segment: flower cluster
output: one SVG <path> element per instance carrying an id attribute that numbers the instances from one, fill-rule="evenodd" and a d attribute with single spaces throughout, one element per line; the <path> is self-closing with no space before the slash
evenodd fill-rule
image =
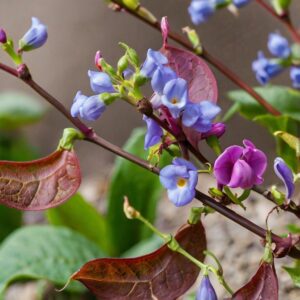
<path id="1" fill-rule="evenodd" d="M 188 9 L 191 19 L 194 24 L 198 25 L 205 22 L 214 14 L 217 9 L 229 6 L 229 5 L 233 5 L 238 8 L 240 8 L 244 6 L 250 2 L 252 0 L 234 0 L 230 1 L 226 0 L 193 0 L 188 8 Z"/>
<path id="2" fill-rule="evenodd" d="M 186 80 L 177 76 L 177 75 L 171 68 L 167 66 L 169 60 L 161 52 L 149 49 L 147 53 L 147 57 L 141 69 L 141 74 L 151 80 L 151 84 L 154 94 L 151 100 L 151 103 L 154 109 L 159 109 L 163 107 L 167 108 L 171 116 L 175 120 L 180 120 L 185 127 L 190 127 L 201 133 L 208 133 L 213 127 L 212 121 L 222 109 L 208 100 L 197 104 L 193 103 L 189 100 L 188 89 L 188 84 Z M 157 143 L 162 135 L 160 130 L 158 130 L 156 126 L 149 126 L 152 122 L 144 118 L 147 122 L 148 126 L 148 136 L 145 145 L 146 148 L 154 145 L 154 141 Z M 153 141 L 150 144 L 149 141 Z"/>
<path id="3" fill-rule="evenodd" d="M 298 58 L 296 58 L 292 50 L 293 48 L 295 49 L 299 47 L 299 45 L 295 44 L 291 46 L 286 38 L 278 33 L 270 33 L 267 46 L 270 53 L 276 57 L 274 58 L 266 58 L 261 50 L 258 53 L 258 57 L 252 64 L 252 68 L 256 75 L 258 82 L 263 85 L 269 82 L 269 80 L 277 75 L 286 68 L 290 66 L 290 77 L 295 88 L 300 88 L 300 66 L 297 65 Z"/>
<path id="4" fill-rule="evenodd" d="M 98 119 L 102 114 L 105 110 L 107 105 L 105 97 L 106 93 L 114 93 L 115 91 L 110 76 L 103 72 L 98 72 L 89 70 L 88 75 L 90 79 L 90 84 L 92 91 L 97 94 L 89 97 L 83 95 L 81 91 L 78 91 L 73 101 L 71 109 L 71 115 L 74 117 L 80 117 L 85 120 L 90 121 L 94 121 Z"/>

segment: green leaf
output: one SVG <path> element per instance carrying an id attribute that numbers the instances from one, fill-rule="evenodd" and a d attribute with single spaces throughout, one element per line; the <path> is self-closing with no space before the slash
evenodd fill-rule
<path id="1" fill-rule="evenodd" d="M 287 225 L 286 226 L 286 227 L 290 233 L 295 234 L 300 234 L 300 226 L 299 226 L 295 224 L 289 224 Z"/>
<path id="2" fill-rule="evenodd" d="M 0 242 L 10 234 L 16 229 L 20 227 L 22 224 L 22 212 L 18 210 L 4 206 L 5 205 L 0 205 Z"/>
<path id="3" fill-rule="evenodd" d="M 291 277 L 292 280 L 295 286 L 300 287 L 300 260 L 297 260 L 294 267 L 283 267 L 284 271 L 285 269 Z"/>
<path id="4" fill-rule="evenodd" d="M 131 205 L 141 212 L 142 215 L 152 223 L 155 217 L 157 202 L 161 196 L 162 191 L 162 187 L 157 176 L 128 161 L 121 158 L 117 158 L 109 189 L 108 198 L 108 210 L 107 219 L 110 232 L 109 236 L 112 240 L 114 247 L 114 255 L 119 255 L 143 239 L 147 238 L 151 235 L 151 231 L 145 227 L 142 223 L 136 220 L 128 220 L 123 213 L 123 204 L 124 196 L 128 196 Z M 146 159 L 147 153 L 144 149 L 144 140 L 145 130 L 140 128 L 134 130 L 131 136 L 124 147 L 125 150 L 139 157 Z M 163 166 L 171 158 L 167 156 L 162 159 Z"/>
<path id="5" fill-rule="evenodd" d="M 156 235 L 151 235 L 153 236 L 149 238 L 144 240 L 136 244 L 131 248 L 122 254 L 122 257 L 125 258 L 142 256 L 152 252 L 161 247 L 163 244 L 164 243 L 162 239 Z"/>
<path id="6" fill-rule="evenodd" d="M 3 293 L 6 287 L 11 283 L 18 280 L 31 279 L 46 279 L 57 285 L 62 286 L 66 283 L 69 277 L 85 263 L 90 260 L 98 257 L 102 257 L 103 253 L 99 249 L 99 247 L 79 234 L 66 228 L 58 228 L 50 226 L 27 226 L 18 230 L 8 237 L 3 243 L 0 248 L 0 293 Z M 83 291 L 82 286 L 77 284 L 71 283 L 68 287 L 69 291 L 78 292 Z"/>
<path id="7" fill-rule="evenodd" d="M 300 92 L 290 88 L 281 86 L 274 86 L 270 85 L 268 86 L 255 88 L 256 93 L 257 92 L 273 106 L 283 114 L 288 116 L 300 122 Z M 266 114 L 267 112 L 254 98 L 244 91 L 240 90 L 229 91 L 228 95 L 229 99 L 239 104 L 239 110 L 242 115 L 247 118 L 251 120 L 257 116 Z"/>
<path id="8" fill-rule="evenodd" d="M 265 127 L 269 130 L 272 135 L 275 132 L 281 130 L 297 136 L 299 135 L 300 123 L 294 120 L 287 116 L 280 116 L 278 117 L 270 115 L 260 115 L 253 120 Z M 285 160 L 288 165 L 292 168 L 295 173 L 297 173 L 298 161 L 296 155 L 296 151 L 293 149 L 279 137 L 275 137 L 276 141 L 277 154 Z"/>
<path id="9" fill-rule="evenodd" d="M 90 240 L 94 242 L 103 250 L 108 253 L 110 253 L 110 249 L 109 240 L 107 233 L 106 223 L 104 218 L 92 205 L 85 201 L 83 197 L 78 194 L 74 194 L 68 201 L 61 205 L 57 207 L 50 209 L 46 211 L 46 215 L 49 223 L 54 225 L 67 227 L 81 234 Z"/>
<path id="10" fill-rule="evenodd" d="M 300 139 L 297 137 L 286 132 L 282 131 L 277 131 L 273 134 L 278 137 L 279 137 L 287 143 L 291 148 L 295 150 L 298 157 L 300 156 Z"/>
<path id="11" fill-rule="evenodd" d="M 14 92 L 5 92 L 0 94 L 0 129 L 11 129 L 18 128 L 22 126 L 34 123 L 40 120 L 43 116 L 45 112 L 45 108 L 41 105 L 39 101 L 34 98 L 33 96 L 22 93 Z"/>

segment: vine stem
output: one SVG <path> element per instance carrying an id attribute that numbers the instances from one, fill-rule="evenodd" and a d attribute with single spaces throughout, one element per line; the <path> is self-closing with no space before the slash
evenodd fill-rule
<path id="1" fill-rule="evenodd" d="M 257 3 L 269 13 L 278 20 L 284 24 L 291 36 L 295 42 L 300 43 L 300 35 L 299 33 L 293 25 L 288 12 L 285 13 L 281 15 L 277 14 L 276 11 L 267 3 L 263 1 L 265 0 L 256 0 Z"/>
<path id="2" fill-rule="evenodd" d="M 72 117 L 70 113 L 62 103 L 46 91 L 33 80 L 31 76 L 27 76 L 26 78 L 20 78 L 19 73 L 14 69 L 0 62 L 0 69 L 20 79 L 29 86 L 49 103 L 53 106 L 60 112 L 78 129 L 85 135 L 85 140 L 97 145 L 121 157 L 126 159 L 159 176 L 160 169 L 151 165 L 148 161 L 144 160 L 125 151 L 121 148 L 109 142 L 96 134 L 93 129 L 88 127 L 78 119 Z M 266 235 L 266 230 L 233 211 L 200 191 L 196 190 L 196 199 L 200 201 L 204 204 L 212 208 L 224 216 L 260 237 L 265 239 Z M 289 251 L 288 255 L 294 258 L 300 258 L 300 252 L 294 245 Z M 283 239 L 272 233 L 272 241 L 278 245 L 283 245 Z"/>
<path id="3" fill-rule="evenodd" d="M 275 116 L 280 116 L 281 114 L 277 109 L 270 104 L 261 96 L 250 86 L 246 83 L 237 75 L 221 62 L 207 51 L 203 48 L 202 54 L 195 53 L 194 49 L 187 39 L 183 38 L 182 36 L 175 32 L 169 31 L 168 37 L 182 46 L 192 52 L 196 55 L 204 59 L 219 70 L 222 73 L 234 83 L 249 94 L 260 104 L 271 114 Z M 138 14 L 136 10 L 129 9 L 128 7 L 119 0 L 110 0 L 114 3 L 133 16 L 157 30 L 161 32 L 160 23 L 154 20 L 148 19 L 143 15 Z"/>

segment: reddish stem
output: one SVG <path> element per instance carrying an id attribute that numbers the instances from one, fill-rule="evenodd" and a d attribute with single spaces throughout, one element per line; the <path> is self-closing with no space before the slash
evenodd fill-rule
<path id="1" fill-rule="evenodd" d="M 144 168 L 158 175 L 159 175 L 160 170 L 156 167 L 151 166 L 148 161 L 146 161 L 127 152 L 99 136 L 78 119 L 72 117 L 68 110 L 61 104 L 61 102 L 47 92 L 41 87 L 28 75 L 27 79 L 21 78 L 21 79 L 53 106 L 66 117 L 69 121 L 86 135 L 85 141 L 86 140 L 99 146 Z M 254 223 L 239 215 L 235 212 L 196 189 L 196 198 L 204 204 L 214 209 L 221 214 L 262 238 L 265 239 L 266 233 L 265 229 L 262 228 Z M 0 69 L 16 77 L 20 78 L 18 72 L 6 65 L 0 63 Z M 294 258 L 300 258 L 300 252 L 296 247 L 292 247 L 288 255 Z M 283 239 L 273 233 L 272 237 L 273 241 L 278 245 L 283 243 Z"/>
<path id="2" fill-rule="evenodd" d="M 300 43 L 300 35 L 299 33 L 293 25 L 292 23 L 288 12 L 285 12 L 285 13 L 281 15 L 277 14 L 275 10 L 272 7 L 272 6 L 262 0 L 256 0 L 257 3 L 262 7 L 269 13 L 274 17 L 285 25 L 288 31 L 295 42 Z"/>

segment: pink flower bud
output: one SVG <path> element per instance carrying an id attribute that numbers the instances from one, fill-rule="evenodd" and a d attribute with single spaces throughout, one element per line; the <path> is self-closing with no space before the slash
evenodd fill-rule
<path id="1" fill-rule="evenodd" d="M 162 18 L 161 23 L 161 29 L 163 40 L 163 46 L 166 47 L 167 45 L 167 41 L 169 30 L 170 29 L 169 26 L 168 20 L 166 16 Z"/>
<path id="2" fill-rule="evenodd" d="M 3 44 L 7 42 L 7 38 L 6 33 L 1 27 L 0 32 L 0 43 L 4 43 Z"/>
<path id="3" fill-rule="evenodd" d="M 95 60 L 95 65 L 99 71 L 102 71 L 101 62 L 102 55 L 101 54 L 100 50 L 98 50 L 95 55 L 95 59 L 94 62 Z"/>

